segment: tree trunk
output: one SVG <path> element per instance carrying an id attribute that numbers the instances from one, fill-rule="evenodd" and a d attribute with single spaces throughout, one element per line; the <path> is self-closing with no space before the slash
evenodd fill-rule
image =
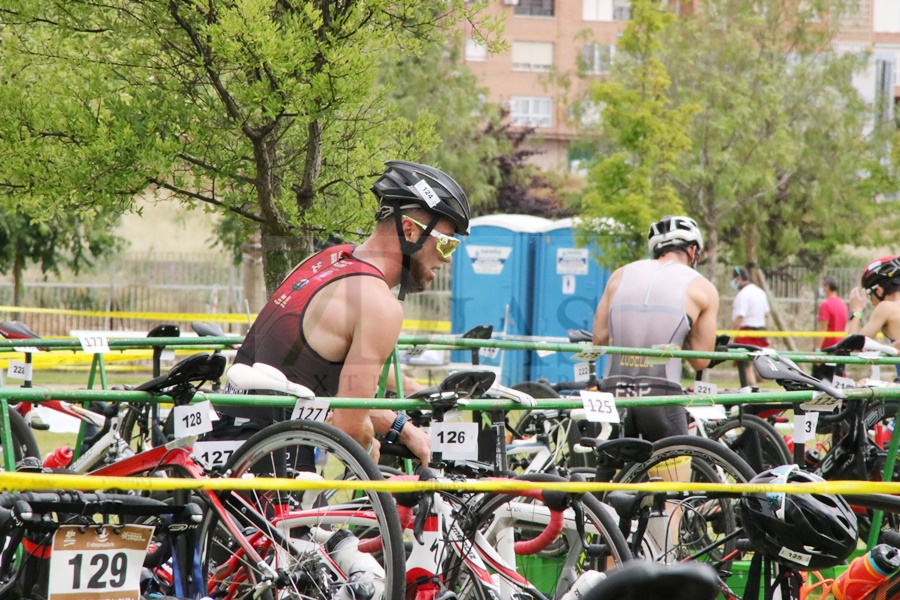
<path id="1" fill-rule="evenodd" d="M 261 241 L 261 250 L 263 259 L 265 284 L 267 296 L 271 295 L 282 281 L 296 265 L 311 254 L 313 249 L 313 239 L 311 235 L 283 236 L 266 232 L 266 226 L 264 226 Z"/>
<path id="2" fill-rule="evenodd" d="M 775 303 L 771 301 L 772 295 L 769 290 L 764 272 L 757 266 L 751 270 L 751 279 L 756 275 L 755 279 L 759 285 L 770 299 L 770 313 L 775 324 L 778 330 L 783 331 L 787 330 L 778 307 Z M 795 340 L 791 337 L 784 338 L 789 350 L 793 351 L 797 351 L 797 345 Z"/>
<path id="3" fill-rule="evenodd" d="M 19 252 L 16 252 L 13 267 L 14 288 L 13 291 L 13 305 L 17 307 L 21 305 L 23 290 L 23 276 L 25 265 L 25 256 Z M 20 313 L 16 312 L 12 315 L 14 320 L 18 320 L 21 318 Z"/>

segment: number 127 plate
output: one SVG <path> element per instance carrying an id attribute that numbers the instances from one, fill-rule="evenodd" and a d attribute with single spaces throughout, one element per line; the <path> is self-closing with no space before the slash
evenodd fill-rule
<path id="1" fill-rule="evenodd" d="M 154 530 L 151 526 L 125 525 L 116 533 L 112 527 L 87 527 L 82 533 L 80 525 L 62 525 L 54 535 L 51 556 L 49 591 L 48 600 L 139 600 L 141 568 Z"/>

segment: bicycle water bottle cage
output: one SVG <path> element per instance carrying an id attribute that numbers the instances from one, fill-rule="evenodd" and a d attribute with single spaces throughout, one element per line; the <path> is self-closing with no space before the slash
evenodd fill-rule
<path id="1" fill-rule="evenodd" d="M 581 343 L 585 342 L 589 343 L 593 343 L 593 333 L 584 329 L 568 329 L 567 332 L 568 338 L 571 343 Z"/>
<path id="2" fill-rule="evenodd" d="M 846 394 L 823 381 L 816 379 L 804 372 L 790 359 L 779 355 L 773 352 L 764 352 L 757 355 L 753 361 L 754 366 L 761 378 L 775 381 L 787 390 L 792 391 L 818 390 L 834 398 L 841 400 L 846 399 Z"/>

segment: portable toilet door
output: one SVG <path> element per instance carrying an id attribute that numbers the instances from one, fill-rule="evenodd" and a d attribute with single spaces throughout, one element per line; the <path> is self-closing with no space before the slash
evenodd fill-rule
<path id="1" fill-rule="evenodd" d="M 571 218 L 551 222 L 541 234 L 535 256 L 535 274 L 533 316 L 531 327 L 532 335 L 539 337 L 567 338 L 568 329 L 584 329 L 592 332 L 595 311 L 610 275 L 609 271 L 596 265 L 595 255 L 598 251 L 595 245 L 581 248 L 577 247 L 574 236 L 577 222 Z M 572 358 L 573 352 L 531 352 L 531 376 L 534 381 L 543 376 L 551 382 L 574 381 L 576 361 Z M 606 357 L 601 357 L 595 364 L 597 376 L 601 376 L 604 371 Z"/>
<path id="2" fill-rule="evenodd" d="M 462 334 L 478 325 L 492 325 L 496 336 L 501 333 L 517 336 L 531 336 L 532 297 L 534 286 L 534 252 L 540 233 L 552 222 L 543 218 L 526 215 L 490 215 L 473 219 L 470 223 L 470 234 L 454 257 L 453 264 L 451 315 L 453 334 Z M 507 386 L 528 380 L 530 352 L 522 350 L 497 351 L 483 351 L 479 353 L 479 364 L 498 369 L 502 367 L 499 382 Z M 472 355 L 470 351 L 453 351 L 450 362 L 471 364 Z"/>

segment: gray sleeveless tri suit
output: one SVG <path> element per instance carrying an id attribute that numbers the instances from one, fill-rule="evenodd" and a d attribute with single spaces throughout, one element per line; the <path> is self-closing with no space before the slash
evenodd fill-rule
<path id="1" fill-rule="evenodd" d="M 676 344 L 680 349 L 691 328 L 690 318 L 685 311 L 685 301 L 689 284 L 701 275 L 684 264 L 647 259 L 623 266 L 622 278 L 610 304 L 608 326 L 610 345 L 622 347 L 647 348 L 662 344 Z M 681 379 L 681 359 L 673 358 L 664 364 L 648 364 L 646 356 L 613 355 L 608 357 L 606 372 L 600 383 L 600 389 L 620 397 L 632 397 L 682 394 Z M 640 434 L 651 441 L 674 435 L 687 434 L 687 421 L 684 407 L 645 407 L 628 409 L 625 425 L 626 436 Z"/>

